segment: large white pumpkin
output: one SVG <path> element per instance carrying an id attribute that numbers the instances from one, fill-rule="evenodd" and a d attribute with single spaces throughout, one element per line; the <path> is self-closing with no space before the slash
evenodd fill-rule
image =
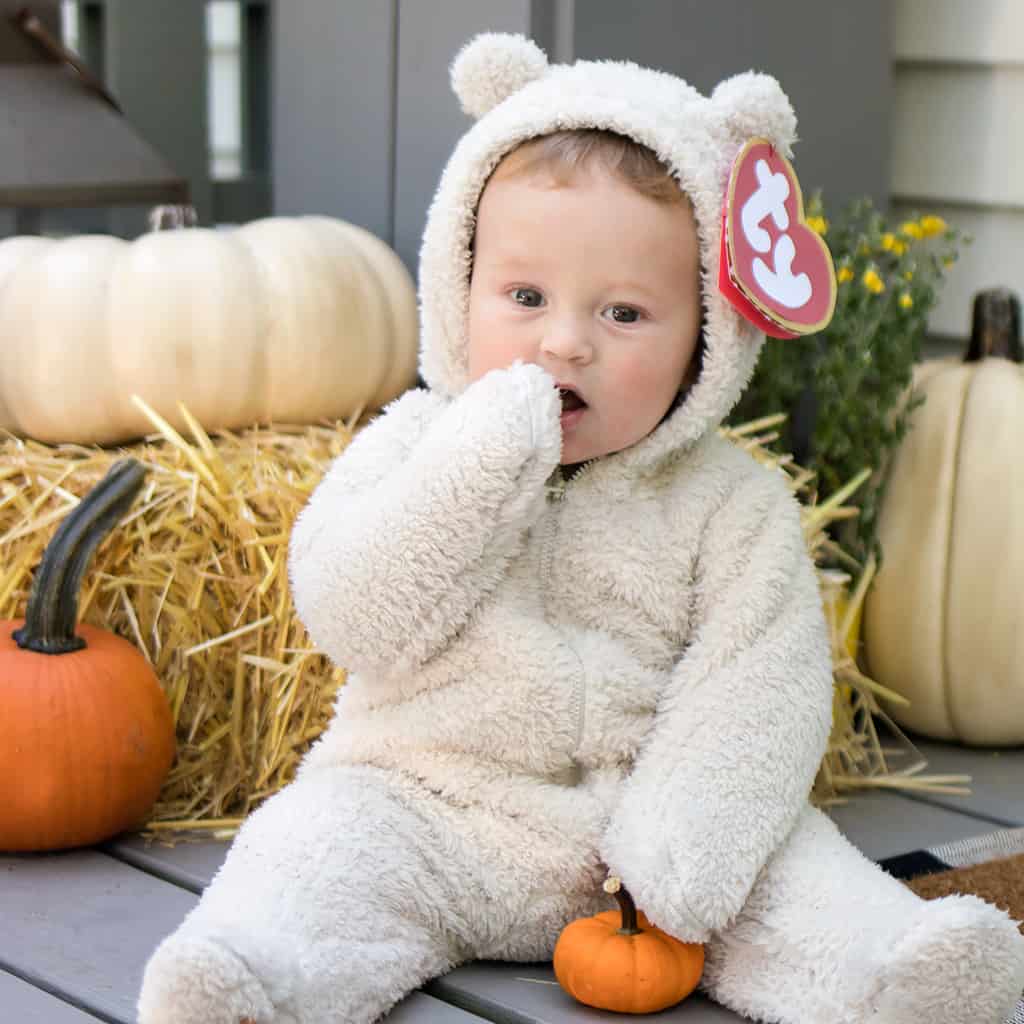
<path id="1" fill-rule="evenodd" d="M 954 359 L 930 361 L 919 368 L 913 385 L 926 394 L 926 403 L 914 412 L 910 430 L 896 453 L 878 522 L 884 563 L 867 597 L 864 615 L 865 654 L 871 676 L 909 699 L 910 706 L 887 709 L 900 724 L 927 736 L 977 745 L 1024 744 L 1024 458 L 1020 457 L 1024 427 L 1024 367 L 1005 358 L 988 357 L 972 363 Z"/>
<path id="2" fill-rule="evenodd" d="M 81 236 L 60 240 L 16 236 L 0 242 L 0 428 L 48 442 L 112 443 L 139 437 L 153 428 L 131 401 L 134 392 L 180 430 L 186 428 L 177 405 L 180 401 L 206 429 L 235 428 L 260 422 L 311 422 L 323 418 L 346 418 L 361 409 L 376 409 L 416 383 L 417 315 L 414 284 L 395 252 L 369 232 L 335 218 L 266 218 L 229 230 L 196 228 L 152 232 L 130 242 L 107 236 Z"/>

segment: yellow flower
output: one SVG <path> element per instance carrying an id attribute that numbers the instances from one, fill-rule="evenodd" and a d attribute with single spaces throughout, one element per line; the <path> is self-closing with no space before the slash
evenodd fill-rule
<path id="1" fill-rule="evenodd" d="M 838 269 L 837 278 L 839 284 L 845 283 L 853 279 L 854 274 L 851 268 L 845 266 Z"/>
<path id="2" fill-rule="evenodd" d="M 881 278 L 872 267 L 863 273 L 862 281 L 865 287 L 874 294 L 878 294 L 885 290 L 885 285 Z"/>
<path id="3" fill-rule="evenodd" d="M 806 222 L 807 226 L 820 235 L 824 235 L 828 229 L 828 221 L 822 216 L 811 216 L 806 218 Z"/>
<path id="4" fill-rule="evenodd" d="M 905 221 L 900 225 L 899 230 L 904 235 L 918 240 L 924 237 L 924 232 L 921 226 L 915 221 Z"/>
<path id="5" fill-rule="evenodd" d="M 905 310 L 908 310 L 912 308 L 914 304 L 911 295 L 907 292 L 903 292 L 900 296 L 898 301 L 901 308 Z"/>
<path id="6" fill-rule="evenodd" d="M 898 239 L 895 234 L 887 232 L 882 235 L 881 244 L 883 250 L 892 252 L 898 257 L 907 251 L 907 244 Z"/>
<path id="7" fill-rule="evenodd" d="M 919 223 L 921 229 L 924 237 L 932 237 L 939 234 L 947 230 L 947 224 L 941 217 L 933 215 L 927 215 L 922 217 Z"/>
<path id="8" fill-rule="evenodd" d="M 943 264 L 946 269 L 950 268 L 954 265 L 955 259 L 952 257 L 947 257 L 943 259 Z"/>

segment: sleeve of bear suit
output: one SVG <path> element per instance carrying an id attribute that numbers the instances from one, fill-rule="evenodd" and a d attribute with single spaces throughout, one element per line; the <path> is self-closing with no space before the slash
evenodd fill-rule
<path id="1" fill-rule="evenodd" d="M 652 729 L 624 786 L 601 852 L 652 922 L 684 941 L 706 941 L 710 932 L 728 924 L 743 907 L 759 872 L 790 831 L 805 803 L 826 747 L 831 724 L 832 676 L 830 646 L 814 569 L 806 550 L 797 504 L 780 476 L 760 470 L 747 477 L 710 524 L 700 557 L 696 630 L 662 698 Z"/>
<path id="2" fill-rule="evenodd" d="M 415 668 L 439 649 L 459 630 L 481 598 L 497 585 L 544 504 L 544 484 L 560 460 L 560 400 L 551 377 L 535 365 L 518 365 L 486 374 L 450 403 L 423 391 L 409 393 L 391 405 L 383 416 L 363 430 L 334 462 L 295 522 L 290 542 L 289 570 L 296 609 L 314 641 L 336 664 L 358 672 Z"/>

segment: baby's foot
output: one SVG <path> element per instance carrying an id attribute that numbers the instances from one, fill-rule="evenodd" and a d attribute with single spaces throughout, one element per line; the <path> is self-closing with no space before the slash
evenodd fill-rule
<path id="1" fill-rule="evenodd" d="M 267 1024 L 281 1020 L 263 985 L 240 957 L 225 944 L 205 936 L 185 936 L 180 934 L 169 937 L 158 947 L 146 967 L 138 1007 L 138 1024 Z"/>
<path id="2" fill-rule="evenodd" d="M 1014 1008 L 1024 988 L 1024 937 L 1007 914 L 973 896 L 951 896 L 921 904 L 917 920 L 879 966 L 879 982 L 873 1007 L 878 1020 L 890 1024 L 1001 1024 Z"/>

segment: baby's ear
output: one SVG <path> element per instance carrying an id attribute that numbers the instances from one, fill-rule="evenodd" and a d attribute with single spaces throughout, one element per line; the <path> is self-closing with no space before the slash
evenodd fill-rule
<path id="1" fill-rule="evenodd" d="M 725 130 L 728 139 L 739 147 L 752 137 L 765 137 L 788 158 L 792 158 L 792 146 L 796 139 L 796 117 L 790 101 L 775 78 L 765 74 L 749 71 L 722 81 L 711 94 L 711 103 L 720 124 Z"/>
<path id="2" fill-rule="evenodd" d="M 519 34 L 485 33 L 476 36 L 466 44 L 456 56 L 451 65 L 451 84 L 464 112 L 477 119 L 524 86 L 544 75 L 548 67 L 547 56 L 534 42 Z"/>

